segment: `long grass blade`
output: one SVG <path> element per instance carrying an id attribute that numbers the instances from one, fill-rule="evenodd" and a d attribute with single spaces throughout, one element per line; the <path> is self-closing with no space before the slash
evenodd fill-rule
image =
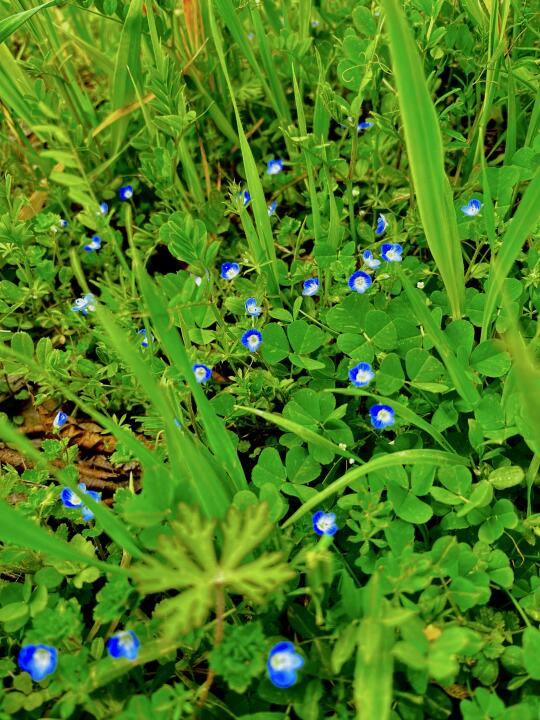
<path id="1" fill-rule="evenodd" d="M 0 43 L 2 43 L 23 25 L 34 15 L 42 10 L 59 4 L 62 0 L 49 0 L 49 1 L 30 9 L 22 11 L 0 21 Z"/>
<path id="2" fill-rule="evenodd" d="M 428 88 L 419 54 L 400 3 L 396 0 L 383 0 L 392 61 L 412 178 L 420 215 L 428 244 L 447 292 L 454 319 L 460 318 L 464 292 L 464 268 L 451 188 L 445 173 L 443 143 L 436 113 Z"/>

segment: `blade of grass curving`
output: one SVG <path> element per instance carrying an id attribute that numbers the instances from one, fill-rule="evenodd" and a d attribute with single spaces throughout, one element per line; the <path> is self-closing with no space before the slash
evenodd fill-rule
<path id="1" fill-rule="evenodd" d="M 393 407 L 398 417 L 403 419 L 407 423 L 415 426 L 423 430 L 428 434 L 442 447 L 447 451 L 452 453 L 456 450 L 445 440 L 444 436 L 418 415 L 405 405 L 391 398 L 381 396 L 356 388 L 325 388 L 324 392 L 353 396 L 361 396 L 370 397 L 381 403 L 387 404 Z"/>
<path id="2" fill-rule="evenodd" d="M 450 184 L 445 173 L 443 143 L 436 113 L 427 85 L 421 61 L 404 13 L 398 0 L 383 0 L 392 61 L 412 178 L 421 220 L 429 247 L 447 292 L 454 319 L 459 319 L 464 295 L 464 271 L 460 240 Z"/>
<path id="3" fill-rule="evenodd" d="M 220 36 L 214 14 L 212 2 L 208 4 L 208 15 L 211 33 L 223 73 L 227 84 L 237 123 L 241 151 L 248 185 L 251 196 L 255 222 L 259 240 L 259 245 L 256 249 L 256 259 L 266 277 L 270 293 L 277 299 L 279 295 L 279 287 L 276 256 L 271 224 L 263 189 L 255 161 L 245 134 L 227 67 Z M 218 6 L 222 5 L 225 0 L 218 0 Z"/>
<path id="4" fill-rule="evenodd" d="M 111 99 L 111 111 L 123 108 L 135 99 L 135 95 L 133 83 L 129 70 L 135 82 L 140 83 L 142 78 L 141 59 L 140 59 L 143 22 L 142 11 L 144 0 L 131 0 L 120 36 L 111 83 L 110 95 Z M 110 139 L 110 153 L 113 154 L 117 152 L 121 144 L 125 142 L 125 138 L 128 122 L 126 118 L 112 125 Z"/>
<path id="5" fill-rule="evenodd" d="M 64 0 L 49 0 L 49 1 L 30 9 L 22 11 L 0 21 L 0 43 L 2 43 L 30 19 L 34 15 L 40 11 L 58 4 Z"/>
<path id="6" fill-rule="evenodd" d="M 467 370 L 459 364 L 446 337 L 435 322 L 429 310 L 425 304 L 424 296 L 411 284 L 404 272 L 399 269 L 399 275 L 405 291 L 410 302 L 415 317 L 422 325 L 425 331 L 438 352 L 458 392 L 463 399 L 473 407 L 480 401 L 480 396 Z"/>
<path id="7" fill-rule="evenodd" d="M 492 262 L 490 273 L 486 285 L 486 295 L 482 322 L 481 339 L 486 340 L 490 329 L 493 314 L 505 280 L 519 254 L 527 236 L 536 230 L 540 217 L 540 167 L 526 190 L 516 211 L 509 223 L 502 238 L 500 250 Z"/>
<path id="8" fill-rule="evenodd" d="M 56 477 L 62 485 L 67 485 L 74 493 L 78 491 L 77 483 L 72 481 L 62 469 L 54 466 L 47 462 L 43 454 L 24 436 L 20 433 L 5 420 L 0 417 L 0 436 L 7 442 L 17 448 L 22 455 L 31 460 L 38 466 L 42 466 L 51 475 Z M 95 501 L 88 495 L 85 499 L 85 504 L 92 510 L 103 527 L 104 531 L 121 547 L 126 549 L 133 557 L 141 557 L 142 553 L 135 539 L 127 527 L 118 516 L 104 504 Z"/>
<path id="9" fill-rule="evenodd" d="M 438 466 L 451 464 L 469 465 L 470 461 L 459 455 L 437 450 L 406 450 L 377 457 L 349 471 L 339 479 L 333 482 L 307 501 L 290 517 L 282 524 L 282 530 L 294 523 L 313 509 L 317 507 L 323 507 L 328 498 L 341 491 L 369 473 L 388 468 L 406 465 L 425 464 Z"/>

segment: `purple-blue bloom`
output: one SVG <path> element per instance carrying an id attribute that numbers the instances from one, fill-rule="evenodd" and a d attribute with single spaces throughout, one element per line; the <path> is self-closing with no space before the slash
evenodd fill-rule
<path id="1" fill-rule="evenodd" d="M 120 631 L 112 635 L 108 640 L 106 644 L 107 650 L 110 656 L 114 658 L 125 658 L 131 661 L 136 661 L 140 645 L 140 641 L 134 632 L 130 630 L 128 631 Z"/>
<path id="2" fill-rule="evenodd" d="M 374 126 L 374 123 L 369 121 L 362 121 L 357 124 L 357 129 L 360 133 L 360 131 L 369 129 Z"/>
<path id="3" fill-rule="evenodd" d="M 354 291 L 360 293 L 364 293 L 369 288 L 372 283 L 372 278 L 366 273 L 362 271 L 357 271 L 351 275 L 348 281 L 349 288 Z"/>
<path id="4" fill-rule="evenodd" d="M 68 419 L 68 418 L 67 414 L 62 411 L 59 411 L 55 417 L 53 421 L 53 428 L 58 430 L 62 428 L 66 423 Z"/>
<path id="5" fill-rule="evenodd" d="M 362 257 L 365 264 L 371 269 L 375 269 L 381 265 L 381 261 L 375 258 L 371 250 L 368 249 L 363 252 Z"/>
<path id="6" fill-rule="evenodd" d="M 335 535 L 338 529 L 336 522 L 336 515 L 333 513 L 326 513 L 323 511 L 317 511 L 312 517 L 313 531 L 319 535 Z"/>
<path id="7" fill-rule="evenodd" d="M 109 208 L 107 203 L 103 201 L 104 202 L 101 202 L 99 206 L 99 211 L 95 214 L 100 215 L 106 215 L 108 212 Z"/>
<path id="8" fill-rule="evenodd" d="M 356 387 L 366 387 L 373 379 L 375 375 L 370 364 L 366 362 L 362 362 L 349 370 L 349 378 L 352 384 Z"/>
<path id="9" fill-rule="evenodd" d="M 256 352 L 258 349 L 262 341 L 262 336 L 261 332 L 255 329 L 249 329 L 242 335 L 241 340 L 242 345 L 246 348 L 251 352 Z"/>
<path id="10" fill-rule="evenodd" d="M 403 249 L 401 245 L 397 243 L 384 243 L 381 247 L 381 258 L 387 262 L 401 262 Z"/>
<path id="11" fill-rule="evenodd" d="M 297 680 L 297 672 L 304 664 L 304 659 L 295 649 L 293 643 L 287 641 L 278 643 L 272 647 L 269 653 L 267 663 L 267 670 L 270 681 L 278 688 L 290 688 Z"/>
<path id="12" fill-rule="evenodd" d="M 146 328 L 142 328 L 137 331 L 137 335 L 142 335 L 141 347 L 146 348 L 149 346 L 149 342 Z M 151 340 L 152 342 L 156 339 L 155 338 L 152 333 L 151 336 Z"/>
<path id="13" fill-rule="evenodd" d="M 203 364 L 194 364 L 192 367 L 193 373 L 194 371 L 195 378 L 198 383 L 205 383 L 211 378 L 212 374 L 212 370 L 207 366 Z"/>
<path id="14" fill-rule="evenodd" d="M 82 297 L 75 300 L 75 305 L 71 307 L 71 310 L 76 312 L 79 311 L 83 313 L 81 314 L 87 315 L 89 311 L 91 312 L 95 311 L 94 294 L 87 294 Z"/>
<path id="15" fill-rule="evenodd" d="M 122 187 L 119 189 L 119 194 L 120 200 L 125 201 L 130 200 L 133 196 L 133 188 L 131 185 L 127 185 Z"/>
<path id="16" fill-rule="evenodd" d="M 270 159 L 267 164 L 267 173 L 270 175 L 275 175 L 280 173 L 283 169 L 283 160 L 279 159 Z"/>
<path id="17" fill-rule="evenodd" d="M 85 251 L 89 252 L 98 251 L 101 247 L 101 240 L 100 236 L 96 234 L 92 236 L 91 240 L 83 246 Z"/>
<path id="18" fill-rule="evenodd" d="M 277 207 L 277 201 L 274 200 L 271 204 L 267 206 L 268 214 L 268 216 L 272 216 L 274 214 Z"/>
<path id="19" fill-rule="evenodd" d="M 261 315 L 262 309 L 257 304 L 256 298 L 250 296 L 245 302 L 245 309 L 247 314 L 253 317 L 257 317 Z"/>
<path id="20" fill-rule="evenodd" d="M 65 228 L 69 225 L 68 220 L 64 219 L 60 219 L 59 224 L 59 225 L 61 228 Z"/>
<path id="21" fill-rule="evenodd" d="M 18 656 L 18 664 L 21 669 L 29 673 L 33 681 L 40 681 L 55 671 L 57 664 L 57 648 L 41 644 L 29 644 L 22 647 Z"/>
<path id="22" fill-rule="evenodd" d="M 239 193 L 237 197 L 242 200 L 242 205 L 245 207 L 249 203 L 251 199 L 249 191 L 245 190 L 245 191 Z"/>
<path id="23" fill-rule="evenodd" d="M 83 499 L 69 488 L 63 488 L 60 495 L 61 500 L 64 506 L 70 508 L 81 508 L 84 521 L 91 520 L 94 516 L 93 512 L 83 504 Z M 101 502 L 101 493 L 86 489 L 86 483 L 79 483 L 78 487 L 83 495 L 87 495 L 97 502 Z"/>
<path id="24" fill-rule="evenodd" d="M 461 212 L 467 216 L 472 217 L 478 215 L 480 211 L 482 205 L 480 201 L 476 199 L 472 199 L 465 205 L 460 208 Z"/>
<path id="25" fill-rule="evenodd" d="M 384 233 L 388 225 L 388 223 L 384 215 L 381 213 L 378 217 L 375 233 L 376 236 L 379 236 Z"/>
<path id="26" fill-rule="evenodd" d="M 238 263 L 231 263 L 227 262 L 222 264 L 220 273 L 222 278 L 226 280 L 232 280 L 238 275 L 240 271 L 240 267 Z"/>
<path id="27" fill-rule="evenodd" d="M 313 277 L 304 281 L 302 295 L 305 296 L 312 296 L 318 293 L 319 289 L 319 281 L 318 277 Z"/>
<path id="28" fill-rule="evenodd" d="M 391 406 L 382 404 L 376 404 L 369 409 L 371 425 L 376 429 L 382 429 L 394 425 L 395 421 L 394 415 L 395 415 L 394 409 Z"/>

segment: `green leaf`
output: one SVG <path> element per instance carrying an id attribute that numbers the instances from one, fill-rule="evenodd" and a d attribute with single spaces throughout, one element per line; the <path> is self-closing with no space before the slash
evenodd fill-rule
<path id="1" fill-rule="evenodd" d="M 470 359 L 471 367 L 481 374 L 490 377 L 502 377 L 507 373 L 511 365 L 511 360 L 509 354 L 504 350 L 493 340 L 488 340 L 479 344 L 473 351 Z"/>
<path id="2" fill-rule="evenodd" d="M 503 466 L 491 472 L 488 479 L 491 484 L 498 490 L 506 489 L 518 485 L 522 483 L 525 477 L 523 469 L 517 466 Z"/>
<path id="3" fill-rule="evenodd" d="M 460 610 L 464 612 L 478 605 L 482 605 L 487 603 L 491 595 L 490 590 L 488 585 L 483 587 L 474 582 L 463 577 L 457 577 L 451 583 L 449 590 L 450 597 Z"/>
<path id="4" fill-rule="evenodd" d="M 531 677 L 535 680 L 540 680 L 540 630 L 530 626 L 525 628 L 523 635 L 523 660 L 525 668 Z"/>
<path id="5" fill-rule="evenodd" d="M 314 460 L 312 456 L 307 453 L 301 446 L 289 449 L 286 456 L 286 465 L 287 475 L 290 482 L 298 484 L 304 484 L 312 481 L 319 477 L 321 470 L 320 464 Z"/>
<path id="6" fill-rule="evenodd" d="M 260 674 L 264 667 L 265 648 L 266 642 L 261 623 L 256 620 L 243 625 L 238 626 L 227 624 L 225 628 L 224 637 L 221 644 L 214 647 L 209 655 L 210 668 L 225 680 L 228 686 L 236 693 L 244 693 L 254 677 Z"/>
<path id="7" fill-rule="evenodd" d="M 35 14 L 42 10 L 59 4 L 62 0 L 49 0 L 49 1 L 41 4 L 33 8 L 12 15 L 0 21 L 0 43 L 5 42 L 7 38 L 15 32 Z"/>
<path id="8" fill-rule="evenodd" d="M 268 447 L 263 449 L 259 457 L 257 464 L 253 469 L 252 474 L 252 479 L 254 484 L 259 487 L 266 483 L 271 483 L 279 488 L 287 480 L 287 473 L 283 465 L 278 452 L 275 448 Z"/>
<path id="9" fill-rule="evenodd" d="M 377 371 L 375 380 L 377 391 L 382 395 L 390 395 L 400 390 L 404 383 L 404 375 L 400 360 L 397 354 L 391 353 L 385 357 Z"/>
<path id="10" fill-rule="evenodd" d="M 429 504 L 422 501 L 411 492 L 406 489 L 396 485 L 390 485 L 387 489 L 388 497 L 397 516 L 406 521 L 415 524 L 422 524 L 428 522 L 433 515 L 433 511 Z"/>
<path id="11" fill-rule="evenodd" d="M 395 324 L 388 314 L 379 310 L 372 310 L 367 313 L 365 321 L 365 331 L 370 338 L 375 347 L 380 350 L 390 350 L 395 348 L 397 344 L 397 332 Z"/>
<path id="12" fill-rule="evenodd" d="M 261 346 L 261 353 L 264 360 L 270 364 L 278 363 L 289 355 L 290 349 L 286 334 L 282 326 L 275 323 L 268 323 L 264 328 L 263 342 Z"/>
<path id="13" fill-rule="evenodd" d="M 288 327 L 287 332 L 290 343 L 295 353 L 301 354 L 309 354 L 321 346 L 325 338 L 325 333 L 317 326 L 300 319 L 292 322 Z"/>

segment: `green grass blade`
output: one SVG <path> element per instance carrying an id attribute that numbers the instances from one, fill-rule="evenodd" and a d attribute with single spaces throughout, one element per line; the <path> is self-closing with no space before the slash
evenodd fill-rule
<path id="1" fill-rule="evenodd" d="M 417 289 L 413 287 L 404 273 L 400 272 L 400 278 L 411 305 L 415 317 L 422 325 L 426 333 L 437 350 L 458 392 L 463 399 L 473 407 L 480 401 L 480 396 L 467 370 L 459 364 L 446 337 L 435 322 L 429 310 L 425 304 L 424 296 Z"/>
<path id="2" fill-rule="evenodd" d="M 358 467 L 354 468 L 319 492 L 307 501 L 290 517 L 286 520 L 282 527 L 284 529 L 297 521 L 307 513 L 316 508 L 322 508 L 327 499 L 340 492 L 350 485 L 369 473 L 377 470 L 406 465 L 425 464 L 438 466 L 443 465 L 469 465 L 469 460 L 456 454 L 435 450 L 406 450 L 391 454 L 387 454 L 373 459 Z"/>
<path id="3" fill-rule="evenodd" d="M 445 173 L 443 143 L 436 113 L 427 85 L 418 51 L 400 3 L 396 0 L 383 0 L 392 61 L 412 178 L 421 220 L 429 247 L 447 292 L 454 319 L 460 318 L 464 292 L 464 268 L 451 188 Z"/>
<path id="4" fill-rule="evenodd" d="M 485 303 L 482 324 L 481 340 L 486 339 L 489 333 L 493 314 L 505 280 L 520 252 L 524 242 L 528 235 L 535 231 L 540 219 L 540 169 L 538 169 L 533 179 L 527 188 L 518 207 L 507 228 L 502 238 L 500 251 L 494 259 L 492 263 L 490 274 L 488 278 Z"/>
<path id="5" fill-rule="evenodd" d="M 34 15 L 42 10 L 59 4 L 62 0 L 49 0 L 49 1 L 30 9 L 22 11 L 0 21 L 0 43 L 2 43 L 23 25 Z"/>

